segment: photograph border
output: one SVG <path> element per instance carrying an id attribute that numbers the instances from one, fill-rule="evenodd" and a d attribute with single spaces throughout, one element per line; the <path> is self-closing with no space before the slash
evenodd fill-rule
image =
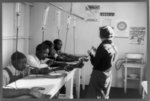
<path id="1" fill-rule="evenodd" d="M 0 5 L 1 11 L 0 9 L 1 15 L 2 13 L 2 3 L 7 2 L 111 2 L 109 1 L 114 2 L 136 2 L 134 1 L 139 2 L 146 2 L 147 6 L 147 62 L 146 67 L 145 67 L 147 71 L 150 71 L 149 68 L 150 70 L 150 37 L 149 33 L 150 35 L 149 25 L 150 21 L 149 16 L 150 18 L 150 12 L 149 14 L 150 9 L 149 7 L 150 3 L 149 0 L 1 0 L 1 7 Z M 0 37 L 1 38 L 0 42 L 0 46 L 1 50 L 0 51 L 0 57 L 1 55 L 0 60 L 1 67 L 0 70 L 0 88 L 1 86 L 0 91 L 0 101 L 2 100 L 3 101 L 20 101 L 19 99 L 3 99 L 2 96 L 2 55 L 3 57 L 2 53 L 2 14 L 1 16 L 1 21 L 0 19 L 1 23 L 0 22 L 1 26 L 0 28 L 1 32 Z M 150 99 L 150 95 L 149 92 L 147 96 L 144 100 L 142 99 L 111 99 L 107 101 L 131 101 L 129 100 L 134 101 L 149 101 Z M 21 101 L 45 101 L 47 100 L 40 99 L 42 100 L 38 99 L 24 99 L 22 100 L 21 98 Z M 99 101 L 96 99 L 74 99 L 72 100 L 79 101 L 84 101 L 82 100 L 91 101 Z M 149 83 L 149 79 L 150 73 L 147 72 L 146 77 L 146 78 L 148 81 Z M 64 99 L 51 99 L 53 100 L 64 101 L 62 100 L 67 101 Z M 148 87 L 148 93 L 149 91 L 149 85 Z"/>

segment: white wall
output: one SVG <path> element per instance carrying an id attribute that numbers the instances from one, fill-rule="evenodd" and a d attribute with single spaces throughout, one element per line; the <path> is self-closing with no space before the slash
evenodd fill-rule
<path id="1" fill-rule="evenodd" d="M 122 2 L 118 3 L 116 2 L 114 3 L 110 2 L 112 3 L 106 2 L 108 3 L 95 3 L 100 5 L 100 10 L 103 11 L 109 12 L 110 11 L 115 12 L 115 16 L 112 18 L 114 25 L 116 20 L 124 20 L 129 22 L 128 26 L 133 27 L 147 27 L 147 25 L 146 4 L 141 2 L 134 2 L 126 3 Z M 100 40 L 98 36 L 98 31 L 99 23 L 97 22 L 87 22 L 79 20 L 77 20 L 77 25 L 75 33 L 75 37 L 76 41 L 75 46 L 76 44 L 76 48 L 75 50 L 76 54 L 87 54 L 87 50 L 93 45 L 97 47 L 100 42 Z M 42 42 L 42 32 L 41 30 L 44 12 L 44 8 L 49 4 L 39 3 L 34 3 L 34 5 L 31 9 L 30 18 L 30 27 L 31 25 L 30 31 L 30 35 L 31 39 L 29 43 L 29 53 L 31 54 L 35 52 L 35 49 L 36 45 Z M 147 56 L 146 52 L 147 40 L 146 35 L 147 37 L 147 31 L 146 33 L 145 40 L 145 44 L 143 45 L 139 45 L 129 44 L 129 39 L 127 38 L 115 38 L 114 41 L 117 46 L 119 51 L 117 59 L 123 57 L 125 52 L 140 52 L 145 53 L 145 62 L 146 60 L 146 56 Z M 47 24 L 47 29 L 45 33 L 45 40 L 47 39 L 52 41 L 56 38 L 58 38 L 57 31 L 57 24 L 56 15 L 57 9 L 52 6 L 50 6 L 50 10 L 48 19 Z M 113 64 L 113 82 L 112 86 L 121 87 L 123 82 L 122 75 L 122 69 L 118 71 L 117 72 Z M 86 63 L 82 71 L 82 80 L 84 84 L 88 84 L 90 76 L 91 70 L 92 70 L 90 62 Z M 64 13 L 62 13 L 61 19 L 61 28 L 60 39 L 62 39 L 63 43 L 65 42 L 66 30 L 66 26 L 67 18 L 68 14 Z M 73 53 L 73 32 L 72 21 L 70 27 L 68 34 L 68 39 L 67 43 L 66 52 Z M 76 9 L 73 8 L 73 12 L 74 12 L 82 16 L 85 16 L 84 5 L 86 4 L 82 3 L 76 3 L 74 4 L 73 4 Z M 56 5 L 68 11 L 69 11 L 70 7 L 70 3 L 53 3 Z M 61 50 L 64 50 L 64 46 L 63 49 Z"/>
<path id="2" fill-rule="evenodd" d="M 41 30 L 43 22 L 44 11 L 45 7 L 49 6 L 49 4 L 43 3 L 34 3 L 34 5 L 35 6 L 31 7 L 31 11 L 30 18 L 31 16 L 30 25 L 32 26 L 30 32 L 31 33 L 30 36 L 31 37 L 30 44 L 29 53 L 33 53 L 35 52 L 35 48 L 37 45 L 38 44 L 42 42 L 42 30 Z M 57 28 L 56 25 L 57 25 L 56 14 L 57 13 L 56 8 L 55 8 L 52 6 L 50 6 L 49 15 L 48 14 L 47 24 L 47 28 L 45 32 L 45 40 L 47 40 L 47 39 L 52 41 L 56 38 L 58 38 Z M 65 38 L 65 34 L 64 36 L 66 29 L 66 23 L 65 19 L 66 19 L 68 15 L 63 13 L 62 14 L 62 18 L 60 19 L 64 19 L 61 22 L 62 25 L 60 33 L 60 38 Z M 54 3 L 58 6 L 62 6 L 61 7 L 67 10 L 69 10 L 70 6 L 69 3 Z M 64 40 L 63 41 L 64 43 Z"/>
<path id="3" fill-rule="evenodd" d="M 16 6 L 15 3 L 2 3 L 2 46 L 3 62 L 3 67 L 7 66 L 10 61 L 11 54 L 16 51 L 16 23 L 15 6 Z M 29 36 L 28 38 L 29 32 L 29 14 L 30 10 L 29 6 L 25 4 L 21 4 L 21 13 L 20 17 L 21 15 L 20 22 L 21 20 L 20 24 L 19 33 L 18 46 L 18 50 L 22 52 L 26 55 L 28 54 L 28 44 Z"/>
<path id="4" fill-rule="evenodd" d="M 141 3 L 141 2 L 139 3 L 99 3 L 101 12 L 114 12 L 115 14 L 115 16 L 111 18 L 112 17 L 107 17 L 110 19 L 112 19 L 112 25 L 115 25 L 115 22 L 119 20 L 126 21 L 128 22 L 128 26 L 131 27 L 146 27 L 147 29 L 147 22 L 146 7 L 146 3 Z M 78 24 L 76 34 L 77 40 L 78 40 L 76 44 L 77 44 L 79 48 L 78 49 L 77 51 L 79 52 L 83 52 L 84 49 L 85 51 L 90 48 L 91 44 L 92 45 L 96 46 L 98 42 L 98 38 L 97 40 L 98 34 L 98 23 L 96 22 L 83 22 L 79 21 Z M 144 45 L 129 44 L 129 39 L 127 38 L 117 38 L 117 36 L 114 40 L 115 43 L 118 48 L 118 52 L 119 51 L 117 59 L 124 57 L 124 54 L 128 52 L 135 52 L 144 53 L 145 56 L 144 57 L 145 63 L 146 61 L 146 56 L 147 56 L 146 52 L 147 48 L 146 49 L 147 43 L 147 32 L 146 32 Z M 121 68 L 118 72 L 117 70 L 116 72 L 115 65 L 113 65 L 113 81 L 112 86 L 122 87 L 123 85 L 122 72 L 123 72 Z M 86 79 L 90 76 L 89 75 L 91 69 L 84 67 L 87 68 L 83 70 L 84 74 L 83 78 L 87 84 L 89 79 Z M 83 12 L 76 12 L 79 14 L 81 13 L 83 16 Z M 78 4 L 83 6 L 85 5 L 83 4 Z M 101 22 L 103 18 L 100 18 L 100 20 Z M 81 47 L 85 46 L 84 47 L 84 48 Z M 82 8 L 77 8 L 80 9 Z M 98 4 L 97 2 L 96 4 Z"/>
<path id="5" fill-rule="evenodd" d="M 35 53 L 35 48 L 38 44 L 42 42 L 42 33 L 41 29 L 42 25 L 44 12 L 44 8 L 50 4 L 42 3 L 33 3 L 33 7 L 29 7 L 29 5 L 22 3 L 21 6 L 21 22 L 19 34 L 18 50 L 26 54 L 26 56 L 29 52 L 31 54 Z M 100 2 L 102 3 L 95 3 L 99 5 L 100 5 L 100 10 L 103 11 L 109 12 L 110 11 L 115 12 L 115 16 L 111 18 L 112 20 L 112 24 L 115 25 L 115 22 L 119 20 L 124 20 L 128 22 L 129 27 L 147 27 L 147 25 L 146 4 L 141 2 L 133 2 L 127 3 L 121 2 L 117 3 L 117 2 L 114 3 L 110 2 L 104 3 Z M 11 54 L 16 50 L 16 22 L 15 7 L 15 3 L 3 3 L 2 6 L 2 45 L 3 63 L 3 67 L 4 67 L 9 63 Z M 75 45 L 76 49 L 75 50 L 76 54 L 87 54 L 87 50 L 93 45 L 98 46 L 100 42 L 100 40 L 98 36 L 98 31 L 99 23 L 97 22 L 87 22 L 77 19 L 77 24 L 75 32 Z M 122 58 L 126 52 L 140 52 L 145 53 L 145 57 L 144 58 L 146 63 L 147 56 L 146 52 L 147 40 L 147 31 L 146 33 L 145 40 L 145 44 L 143 45 L 128 44 L 128 38 L 115 38 L 114 41 L 117 46 L 119 51 L 117 59 Z M 50 6 L 50 10 L 48 19 L 47 24 L 47 29 L 45 32 L 45 40 L 47 39 L 52 41 L 56 38 L 58 38 L 57 27 L 57 18 L 56 14 L 58 9 L 57 9 L 52 6 Z M 122 68 L 118 71 L 116 71 L 114 64 L 113 66 L 113 82 L 112 86 L 121 87 L 123 82 L 122 75 Z M 62 39 L 63 43 L 65 42 L 67 21 L 68 14 L 62 12 L 61 17 L 61 22 L 60 39 Z M 73 22 L 71 21 L 68 34 L 68 39 L 67 43 L 66 52 L 71 53 L 75 52 L 74 51 L 73 44 Z M 82 81 L 84 84 L 88 84 L 90 76 L 90 74 L 92 70 L 92 66 L 89 61 L 88 63 L 84 63 L 86 64 L 82 70 Z M 73 12 L 82 16 L 85 17 L 85 10 L 84 8 L 86 3 L 74 3 L 73 6 Z M 70 10 L 70 7 L 71 3 L 53 3 L 56 5 L 68 11 Z M 29 35 L 31 39 L 30 41 L 29 39 Z M 63 51 L 65 45 L 63 45 Z"/>

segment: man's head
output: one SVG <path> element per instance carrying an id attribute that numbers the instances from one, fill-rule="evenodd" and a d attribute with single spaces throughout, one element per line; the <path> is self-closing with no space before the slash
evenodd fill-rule
<path id="1" fill-rule="evenodd" d="M 41 60 L 43 60 L 48 57 L 49 51 L 49 46 L 45 44 L 39 44 L 36 48 L 36 56 Z"/>
<path id="2" fill-rule="evenodd" d="M 54 43 L 54 47 L 56 51 L 59 50 L 61 50 L 62 46 L 62 41 L 60 39 L 56 39 L 52 42 Z"/>
<path id="3" fill-rule="evenodd" d="M 109 39 L 113 38 L 114 34 L 114 32 L 112 28 L 113 27 L 108 26 L 104 26 L 99 28 L 100 34 L 100 38 L 103 39 Z"/>
<path id="4" fill-rule="evenodd" d="M 17 70 L 22 71 L 26 68 L 27 64 L 27 60 L 25 55 L 22 53 L 18 51 L 17 51 L 13 53 L 11 57 L 11 62 L 12 64 Z"/>
<path id="5" fill-rule="evenodd" d="M 44 44 L 45 44 L 49 46 L 49 54 L 51 54 L 53 52 L 54 46 L 52 42 L 48 40 L 46 40 L 41 43 Z"/>

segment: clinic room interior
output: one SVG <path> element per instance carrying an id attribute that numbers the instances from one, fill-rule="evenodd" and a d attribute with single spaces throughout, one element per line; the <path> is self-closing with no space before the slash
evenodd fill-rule
<path id="1" fill-rule="evenodd" d="M 21 98 L 25 99 L 30 98 L 39 99 L 37 98 L 60 99 L 83 99 L 90 98 L 101 99 L 124 99 L 131 98 L 146 99 L 148 94 L 147 65 L 147 47 L 148 41 L 147 37 L 148 32 L 147 7 L 148 5 L 146 0 L 126 0 L 111 2 L 111 0 L 107 0 L 107 2 L 34 2 L 2 2 L 2 59 L 3 73 L 2 77 L 5 76 L 12 80 L 10 71 L 5 69 L 10 63 L 16 70 L 14 76 L 16 76 L 16 71 L 22 73 L 22 69 L 16 69 L 22 57 L 26 59 L 25 69 L 27 68 L 31 71 L 25 74 L 25 76 L 3 85 L 3 93 L 4 98 L 10 98 L 12 97 L 17 99 Z M 28 88 L 30 96 L 16 96 L 9 93 L 5 94 L 5 89 L 20 89 L 20 91 Z M 32 56 L 38 58 L 43 67 L 39 67 L 28 62 L 31 60 Z M 104 69 L 102 72 L 100 68 L 106 68 L 108 64 L 107 60 L 105 60 L 104 56 L 109 55 L 108 57 L 114 57 L 110 63 L 112 65 L 107 67 L 110 69 Z M 55 50 L 55 44 L 61 41 L 61 51 Z M 107 33 L 102 37 L 103 30 L 104 31 L 112 30 L 108 32 L 113 36 L 106 35 Z M 107 52 L 100 53 L 101 46 L 106 43 L 108 44 L 102 48 Z M 104 91 L 102 85 L 109 83 L 109 87 L 104 87 Z M 103 66 L 101 61 L 105 61 L 106 66 Z M 48 54 L 44 49 L 48 46 Z M 41 54 L 47 54 L 43 59 Z M 102 60 L 98 59 L 99 53 L 101 56 Z M 111 81 L 108 79 L 111 71 Z M 1 80 L 7 81 L 5 77 Z M 107 92 L 105 95 L 105 90 L 110 90 Z M 95 65 L 97 61 L 99 66 Z M 102 76 L 107 74 L 106 78 Z M 9 77 L 5 75 L 6 73 Z"/>

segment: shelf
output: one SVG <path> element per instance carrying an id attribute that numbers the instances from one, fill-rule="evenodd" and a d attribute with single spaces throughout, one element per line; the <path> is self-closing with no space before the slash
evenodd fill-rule
<path id="1" fill-rule="evenodd" d="M 123 64 L 125 68 L 140 68 L 138 69 L 144 68 L 145 64 L 133 63 L 125 63 Z"/>
<path id="2" fill-rule="evenodd" d="M 133 78 L 127 77 L 128 80 L 141 80 L 138 78 Z"/>
<path id="3" fill-rule="evenodd" d="M 133 78 L 127 77 L 126 79 L 129 80 L 141 80 L 138 78 Z M 123 79 L 125 80 L 125 78 Z"/>

